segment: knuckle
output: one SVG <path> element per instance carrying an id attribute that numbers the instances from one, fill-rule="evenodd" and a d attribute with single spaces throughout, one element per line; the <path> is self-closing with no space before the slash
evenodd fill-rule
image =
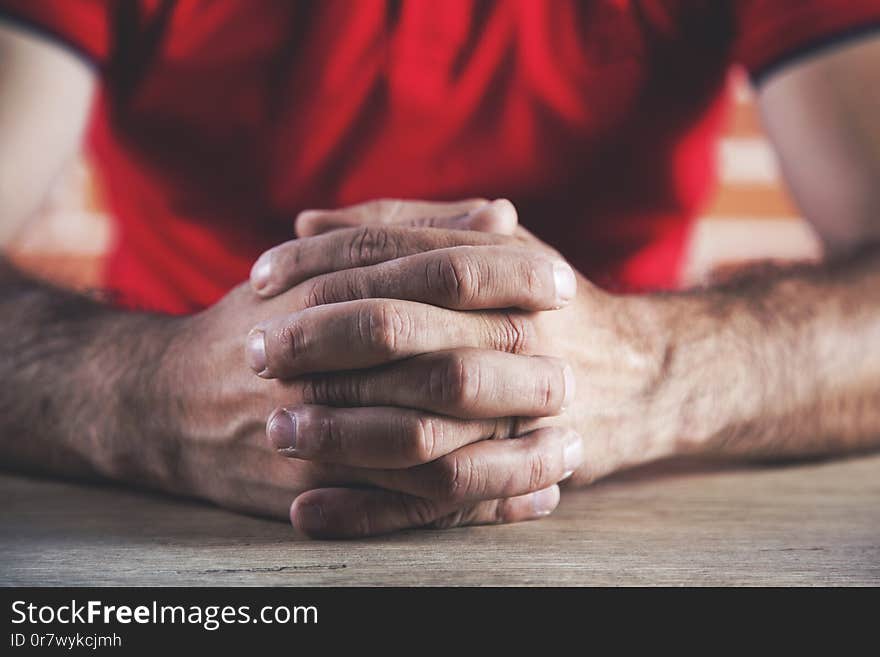
<path id="1" fill-rule="evenodd" d="M 395 259 L 397 251 L 397 243 L 392 237 L 390 232 L 387 228 L 368 226 L 363 226 L 354 230 L 348 244 L 348 259 L 350 263 L 374 262 L 387 259 Z"/>
<path id="2" fill-rule="evenodd" d="M 363 226 L 353 230 L 348 245 L 348 263 L 362 262 L 365 258 L 366 253 L 371 247 L 371 241 L 370 237 L 371 231 L 368 226 Z"/>
<path id="3" fill-rule="evenodd" d="M 301 323 L 297 321 L 289 321 L 281 327 L 277 334 L 278 343 L 281 348 L 281 352 L 286 358 L 293 359 L 297 356 L 306 352 L 308 348 L 308 339 Z"/>
<path id="4" fill-rule="evenodd" d="M 531 491 L 539 490 L 547 485 L 548 477 L 553 470 L 553 466 L 550 456 L 541 450 L 538 450 L 530 456 L 528 467 L 528 490 Z"/>
<path id="5" fill-rule="evenodd" d="M 319 277 L 309 283 L 304 296 L 303 303 L 305 308 L 315 307 L 325 305 L 331 302 L 328 289 L 326 277 Z"/>
<path id="6" fill-rule="evenodd" d="M 534 405 L 536 409 L 543 412 L 554 413 L 559 410 L 565 397 L 564 380 L 559 374 L 562 368 L 555 359 L 541 359 L 546 361 L 546 365 L 538 368 L 533 380 L 533 393 Z"/>
<path id="7" fill-rule="evenodd" d="M 468 457 L 459 455 L 445 458 L 436 461 L 435 485 L 438 498 L 451 501 L 461 501 L 471 496 L 477 487 L 476 474 L 473 462 Z"/>
<path id="8" fill-rule="evenodd" d="M 535 393 L 537 398 L 536 401 L 539 409 L 548 410 L 555 407 L 554 399 L 556 398 L 555 387 L 547 375 L 537 378 L 536 385 L 536 389 Z"/>
<path id="9" fill-rule="evenodd" d="M 300 380 L 300 394 L 304 404 L 320 404 L 339 405 L 347 403 L 354 404 L 359 404 L 363 397 L 360 381 L 354 377 L 346 376 L 319 376 L 305 377 Z"/>
<path id="10" fill-rule="evenodd" d="M 429 289 L 434 288 L 444 300 L 452 306 L 468 306 L 479 294 L 479 275 L 473 259 L 456 252 L 449 252 L 437 260 L 436 269 L 429 278 Z"/>
<path id="11" fill-rule="evenodd" d="M 305 307 L 313 307 L 362 298 L 369 297 L 369 292 L 360 286 L 356 277 L 350 275 L 348 269 L 335 273 L 317 277 L 309 286 L 305 294 L 304 301 Z"/>
<path id="12" fill-rule="evenodd" d="M 535 262 L 530 259 L 522 264 L 523 269 L 521 279 L 525 288 L 525 291 L 529 298 L 534 299 L 541 299 L 546 293 L 546 288 L 544 280 L 539 272 L 539 267 Z"/>
<path id="13" fill-rule="evenodd" d="M 316 442 L 317 451 L 322 454 L 337 454 L 343 452 L 343 435 L 337 419 L 335 419 L 332 413 L 324 413 L 318 418 Z"/>
<path id="14" fill-rule="evenodd" d="M 430 393 L 433 398 L 441 400 L 445 405 L 464 409 L 471 409 L 479 402 L 482 376 L 481 367 L 475 359 L 462 356 L 453 356 L 447 358 L 432 370 L 428 380 Z"/>
<path id="15" fill-rule="evenodd" d="M 361 344 L 374 353 L 386 356 L 391 356 L 397 353 L 400 345 L 406 338 L 410 327 L 410 323 L 407 317 L 396 304 L 385 302 L 378 302 L 359 309 L 356 320 L 357 336 Z"/>
<path id="16" fill-rule="evenodd" d="M 411 497 L 402 502 L 404 506 L 404 516 L 411 525 L 417 527 L 422 527 L 432 524 L 437 516 L 437 510 L 435 505 L 432 501 L 423 498 Z"/>
<path id="17" fill-rule="evenodd" d="M 401 451 L 414 463 L 426 463 L 434 460 L 438 443 L 442 430 L 437 418 L 419 416 L 410 421 L 411 428 L 403 433 L 404 437 L 404 444 Z"/>
<path id="18" fill-rule="evenodd" d="M 512 313 L 503 313 L 500 319 L 500 326 L 497 339 L 496 350 L 517 354 L 524 353 L 529 350 L 534 339 L 534 332 L 530 321 L 520 314 Z"/>
<path id="19" fill-rule="evenodd" d="M 501 417 L 493 420 L 491 425 L 491 429 L 488 434 L 488 439 L 506 439 L 518 436 L 521 432 L 520 426 L 523 421 L 517 417 Z"/>
<path id="20" fill-rule="evenodd" d="M 312 403 L 318 403 L 318 401 L 326 397 L 324 388 L 325 386 L 323 379 L 313 378 L 304 378 L 300 383 L 300 394 L 303 402 L 307 404 Z"/>
<path id="21" fill-rule="evenodd" d="M 437 215 L 424 215 L 413 220 L 413 225 L 429 228 L 440 227 L 446 227 L 450 222 L 448 218 Z"/>

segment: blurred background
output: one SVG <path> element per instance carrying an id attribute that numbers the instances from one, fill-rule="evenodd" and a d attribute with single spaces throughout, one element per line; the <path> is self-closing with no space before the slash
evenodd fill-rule
<path id="1" fill-rule="evenodd" d="M 730 82 L 735 99 L 725 136 L 719 146 L 720 178 L 715 197 L 693 232 L 682 282 L 684 286 L 700 285 L 725 276 L 757 260 L 791 261 L 816 258 L 819 252 L 818 243 L 785 192 L 771 147 L 764 138 L 750 88 L 742 73 L 733 71 Z M 112 238 L 111 225 L 103 209 L 99 183 L 90 172 L 88 162 L 81 158 L 60 178 L 42 210 L 13 241 L 8 255 L 20 266 L 41 277 L 69 287 L 88 289 L 99 286 L 102 260 Z"/>

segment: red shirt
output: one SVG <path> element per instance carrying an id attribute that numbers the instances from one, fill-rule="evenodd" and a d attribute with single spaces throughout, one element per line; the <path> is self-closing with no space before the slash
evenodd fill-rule
<path id="1" fill-rule="evenodd" d="M 292 237 L 292 219 L 300 209 L 341 206 L 377 197 L 452 199 L 473 196 L 512 198 L 526 226 L 561 250 L 580 270 L 605 287 L 636 289 L 674 287 L 691 222 L 712 189 L 715 145 L 725 105 L 726 70 L 739 61 L 755 76 L 799 53 L 880 24 L 878 0 L 508 0 L 496 3 L 473 0 L 324 0 L 317 2 L 254 0 L 0 0 L 0 16 L 48 35 L 93 62 L 103 81 L 88 140 L 118 230 L 105 278 L 127 305 L 185 313 L 209 305 L 246 277 L 252 261 L 265 248 Z"/>

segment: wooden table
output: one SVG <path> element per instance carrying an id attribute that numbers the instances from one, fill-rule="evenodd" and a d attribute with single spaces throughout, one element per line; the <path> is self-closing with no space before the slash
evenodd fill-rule
<path id="1" fill-rule="evenodd" d="M 703 466 L 668 464 L 620 476 L 585 490 L 565 492 L 561 507 L 549 519 L 516 525 L 436 531 L 419 530 L 364 541 L 320 542 L 301 539 L 286 524 L 237 515 L 204 505 L 110 487 L 86 486 L 0 474 L 0 583 L 7 585 L 511 585 L 880 585 L 880 454 L 856 459 L 768 468 L 727 468 L 710 471 Z"/>

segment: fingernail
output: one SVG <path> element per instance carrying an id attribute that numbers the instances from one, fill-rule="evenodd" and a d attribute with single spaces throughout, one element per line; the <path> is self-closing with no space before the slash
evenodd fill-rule
<path id="1" fill-rule="evenodd" d="M 298 508 L 297 513 L 300 528 L 308 533 L 314 533 L 319 532 L 324 529 L 326 523 L 323 512 L 320 506 L 312 504 L 304 504 Z"/>
<path id="2" fill-rule="evenodd" d="M 535 516 L 545 516 L 550 514 L 557 506 L 560 498 L 560 492 L 558 487 L 554 485 L 548 488 L 536 492 L 531 495 Z"/>
<path id="3" fill-rule="evenodd" d="M 561 411 L 563 412 L 567 410 L 574 399 L 576 392 L 576 383 L 572 367 L 570 365 L 566 365 L 563 372 L 564 382 L 564 397 L 562 403 Z"/>
<path id="4" fill-rule="evenodd" d="M 561 480 L 564 480 L 571 476 L 576 469 L 582 464 L 583 458 L 583 444 L 582 439 L 579 434 L 572 432 L 569 442 L 564 448 L 563 459 L 564 474 Z"/>
<path id="5" fill-rule="evenodd" d="M 567 303 L 575 296 L 577 283 L 574 273 L 570 266 L 562 262 L 555 262 L 553 265 L 553 270 L 556 298 L 559 305 L 563 305 Z"/>
<path id="6" fill-rule="evenodd" d="M 285 409 L 279 409 L 270 417 L 267 428 L 267 435 L 272 445 L 279 450 L 293 450 L 296 446 L 296 416 Z"/>
<path id="7" fill-rule="evenodd" d="M 258 375 L 262 376 L 265 374 L 267 365 L 266 360 L 265 335 L 263 330 L 258 329 L 253 329 L 248 335 L 246 343 L 246 357 L 248 364 Z"/>
<path id="8" fill-rule="evenodd" d="M 250 275 L 251 284 L 254 289 L 259 292 L 265 289 L 269 282 L 271 271 L 271 256 L 269 252 L 264 252 L 257 260 L 253 266 Z"/>

